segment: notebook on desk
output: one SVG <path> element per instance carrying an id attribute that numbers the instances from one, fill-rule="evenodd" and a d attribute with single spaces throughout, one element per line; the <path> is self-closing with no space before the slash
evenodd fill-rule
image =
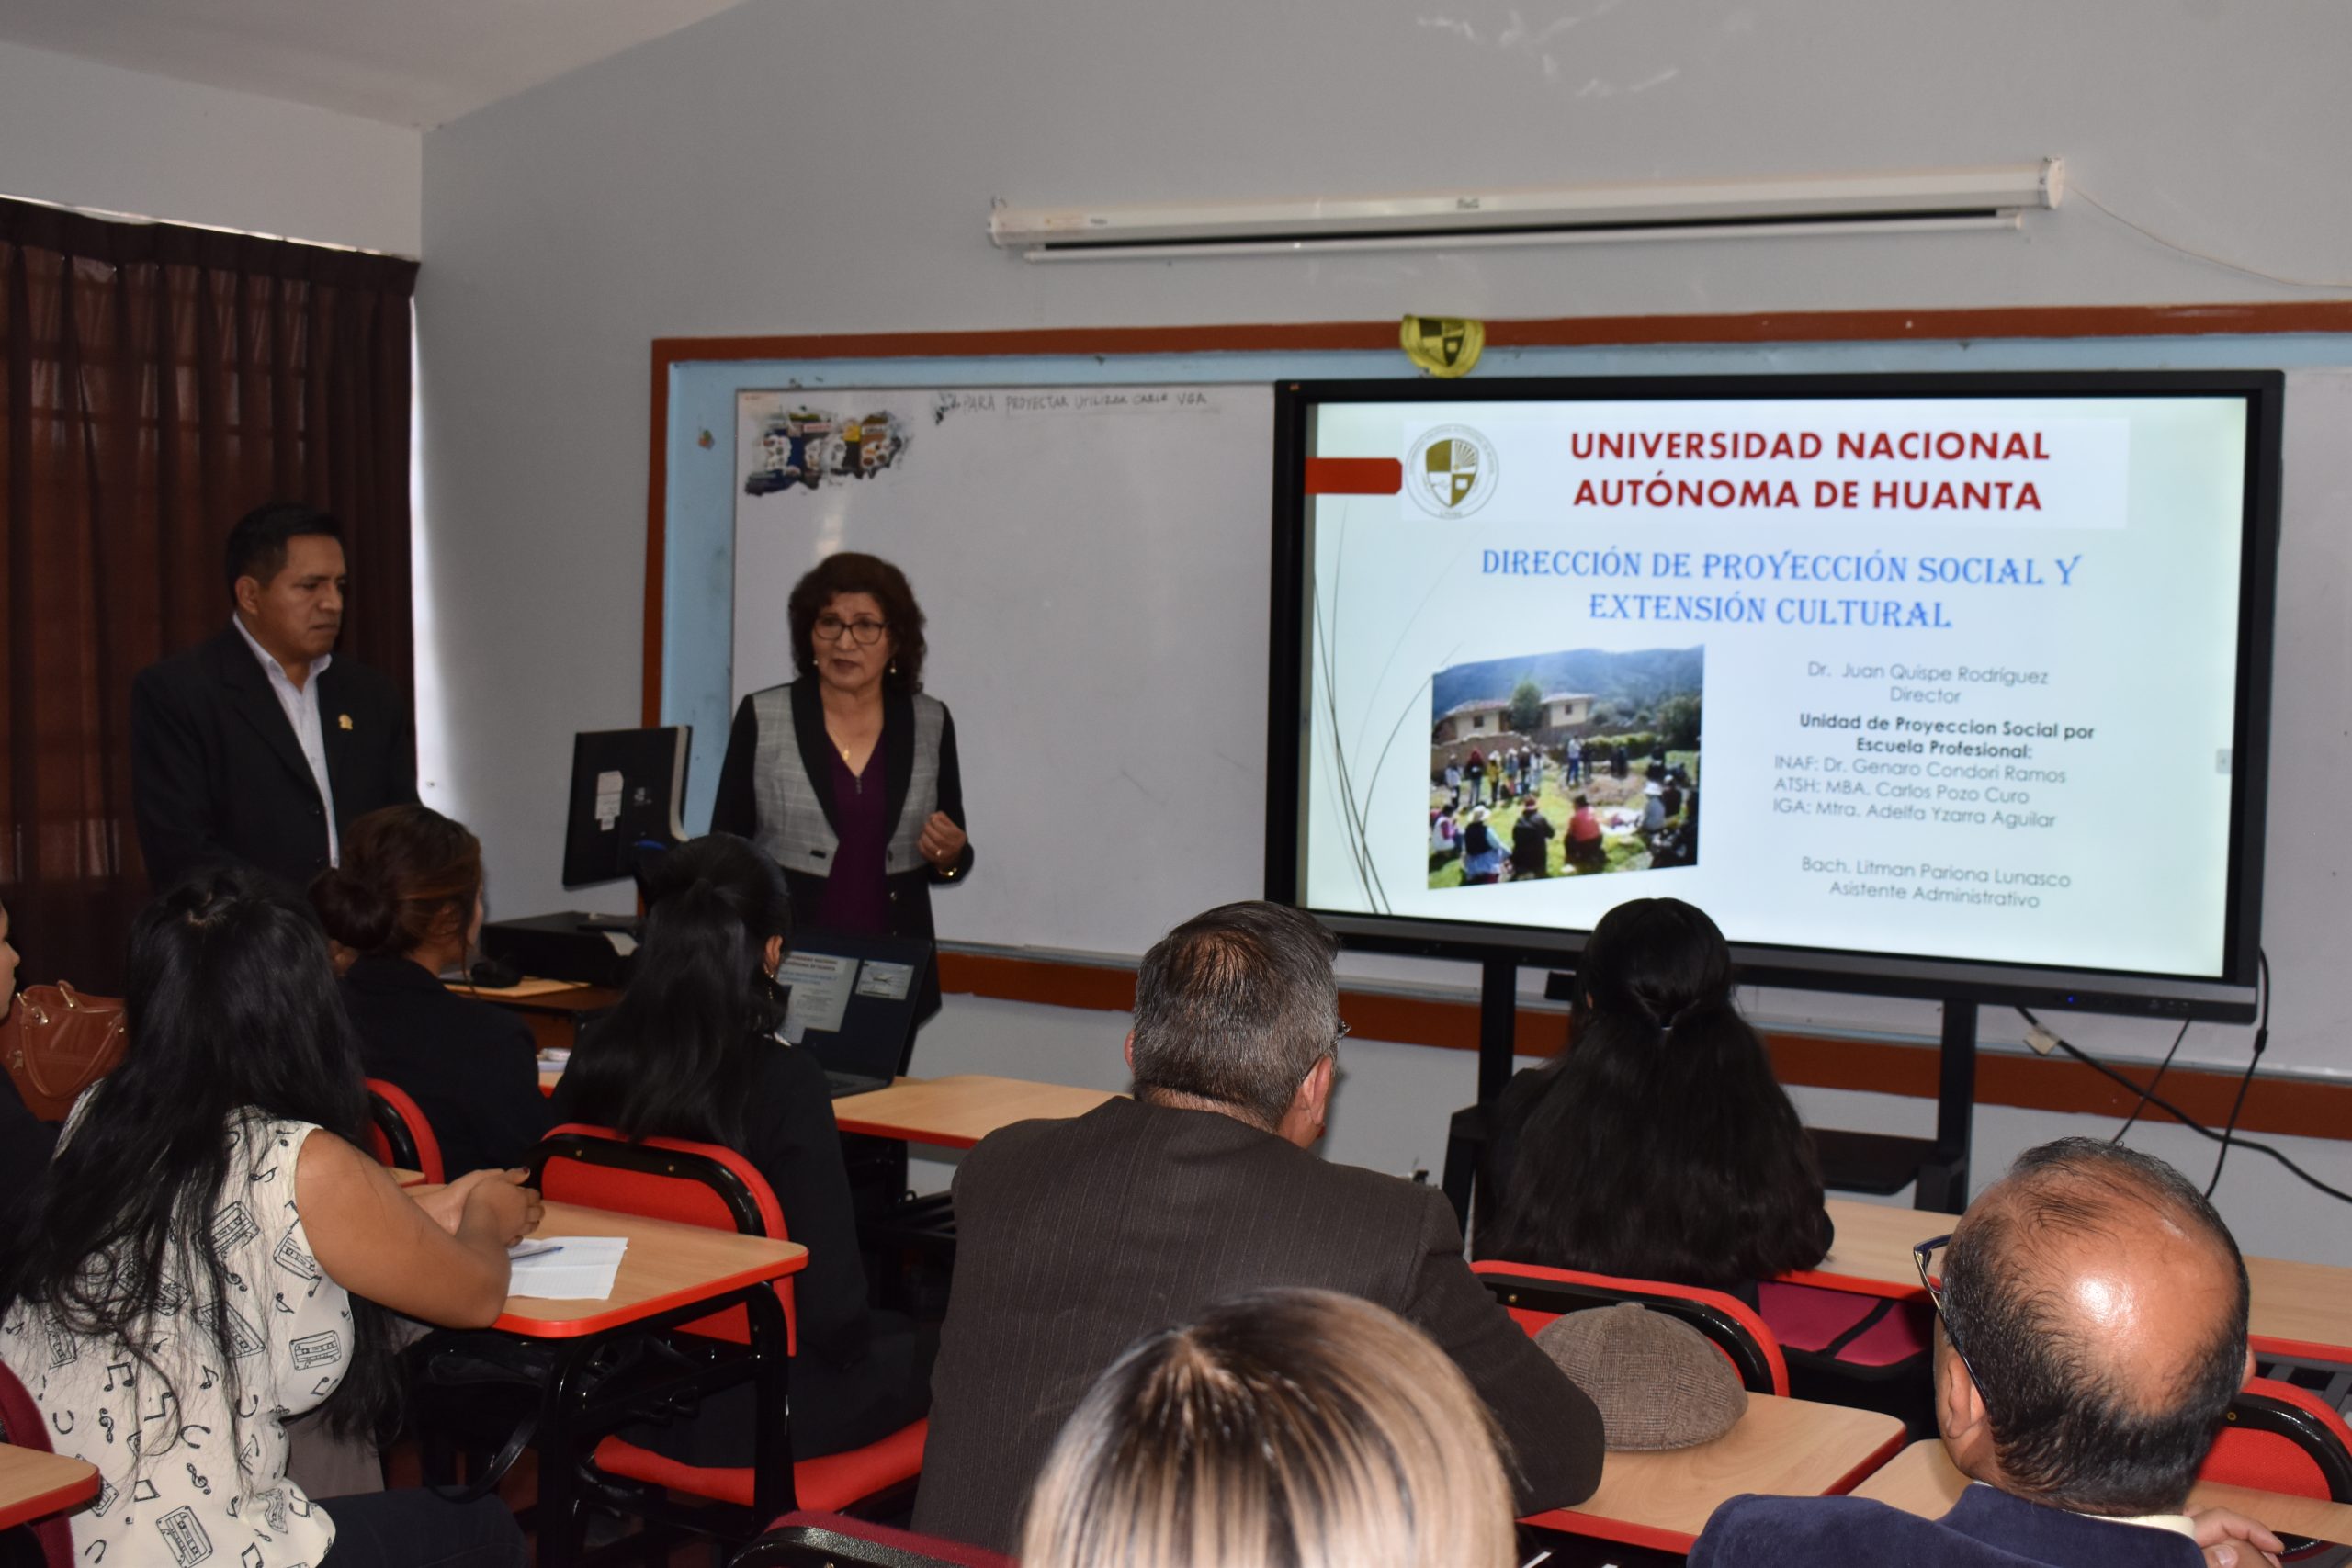
<path id="1" fill-rule="evenodd" d="M 824 1068 L 832 1099 L 882 1089 L 906 1071 L 911 1053 L 916 1009 L 932 959 L 931 943 L 919 940 L 856 935 L 820 930 L 796 934 L 793 951 L 778 968 L 777 980 L 790 990 L 783 1036 L 812 1052 Z"/>

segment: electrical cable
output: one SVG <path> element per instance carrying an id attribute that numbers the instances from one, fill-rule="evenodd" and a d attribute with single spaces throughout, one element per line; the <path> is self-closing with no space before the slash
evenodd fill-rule
<path id="1" fill-rule="evenodd" d="M 2154 1092 L 2161 1084 L 2180 1048 L 2192 1021 L 2185 1019 L 2151 1081 L 2141 1090 L 2132 1110 L 2120 1127 L 2110 1138 L 2110 1144 L 2120 1144 L 2145 1110 Z"/>
<path id="2" fill-rule="evenodd" d="M 2267 1047 L 2270 988 L 2267 953 L 2257 950 L 2261 986 L 2261 1005 L 2252 1051 L 2247 1068 L 2239 1084 L 2231 1112 L 2221 1138 L 2222 1145 L 2206 1192 L 2209 1200 L 2218 1185 L 2252 1079 Z"/>
<path id="3" fill-rule="evenodd" d="M 2233 272 L 2295 288 L 2338 289 L 2352 287 L 2352 279 L 2296 276 L 2279 274 L 2181 243 L 2146 227 L 2107 205 L 2079 183 L 2070 183 L 2066 188 L 2111 220 L 2163 247 L 2179 254 Z"/>
<path id="4" fill-rule="evenodd" d="M 2046 1028 L 2030 1010 L 2021 1007 L 2015 1009 L 2057 1049 L 2113 1081 L 2134 1095 L 2145 1094 L 2149 1102 L 2208 1141 L 2221 1142 L 2222 1137 L 2174 1103 L 2084 1052 Z M 2277 1148 L 2247 1138 L 2233 1136 L 2233 1146 L 2262 1155 L 2277 1162 L 2303 1183 L 2330 1197 L 2352 1205 L 2352 1194 L 2319 1179 Z"/>

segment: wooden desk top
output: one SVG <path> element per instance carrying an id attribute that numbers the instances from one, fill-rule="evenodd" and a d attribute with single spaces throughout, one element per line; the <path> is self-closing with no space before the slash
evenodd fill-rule
<path id="1" fill-rule="evenodd" d="M 1069 1118 L 1082 1115 L 1116 1096 L 1115 1092 L 978 1075 L 957 1075 L 933 1079 L 901 1078 L 888 1088 L 835 1100 L 834 1111 L 840 1130 L 956 1149 L 968 1148 L 997 1129 L 1023 1120 Z"/>
<path id="2" fill-rule="evenodd" d="M 0 1443 L 0 1530 L 69 1510 L 94 1497 L 100 1488 L 97 1469 L 80 1460 Z"/>
<path id="3" fill-rule="evenodd" d="M 570 1013 L 602 1010 L 616 1004 L 623 993 L 616 988 L 587 983 L 526 977 L 514 987 L 500 988 L 480 987 L 468 981 L 445 982 L 453 993 L 518 1010 Z"/>
<path id="4" fill-rule="evenodd" d="M 1939 1517 L 1956 1501 L 1969 1483 L 1951 1463 L 1940 1442 L 1931 1439 L 1914 1443 L 1854 1489 L 1853 1495 L 1873 1499 L 1923 1517 Z M 2226 1506 L 2246 1515 L 2276 1530 L 2343 1544 L 2352 1541 L 2352 1506 L 2200 1482 L 2191 1488 L 2190 1506 Z"/>
<path id="5" fill-rule="evenodd" d="M 2352 1269 L 2253 1257 L 2245 1258 L 2251 1290 L 2250 1330 L 2258 1352 L 2336 1361 L 2352 1360 Z M 1792 1280 L 1899 1298 L 1922 1297 L 1911 1248 L 1918 1242 L 1951 1231 L 1958 1216 L 1831 1197 L 1825 1204 L 1837 1229 L 1832 1251 L 1818 1269 L 1787 1276 Z"/>
<path id="6" fill-rule="evenodd" d="M 1750 1393 L 1747 1412 L 1731 1432 L 1709 1444 L 1677 1450 L 1608 1453 L 1598 1492 L 1577 1507 L 1532 1516 L 1530 1524 L 1672 1551 L 1684 1551 L 1720 1504 L 1744 1493 L 1804 1496 L 1842 1494 L 1895 1453 L 1903 1441 L 1903 1423 L 1887 1415 Z"/>
<path id="7" fill-rule="evenodd" d="M 807 1264 L 807 1248 L 796 1243 L 740 1235 L 548 1201 L 536 1235 L 626 1236 L 629 1243 L 609 1296 L 603 1301 L 511 1296 L 492 1327 L 531 1338 L 563 1338 L 585 1337 L 749 1285 L 797 1272 Z"/>

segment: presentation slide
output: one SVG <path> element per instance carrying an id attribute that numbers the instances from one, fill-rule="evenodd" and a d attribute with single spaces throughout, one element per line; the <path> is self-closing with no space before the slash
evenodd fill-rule
<path id="1" fill-rule="evenodd" d="M 1623 899 L 1669 895 L 1700 905 L 1738 942 L 2200 977 L 2223 975 L 2249 411 L 2227 395 L 1756 400 L 1328 402 L 1313 411 L 1305 468 L 1311 585 L 1301 889 L 1311 908 L 1462 922 L 1584 931 Z"/>

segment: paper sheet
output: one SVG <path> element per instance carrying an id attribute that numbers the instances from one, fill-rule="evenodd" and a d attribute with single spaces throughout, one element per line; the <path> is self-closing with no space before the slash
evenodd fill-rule
<path id="1" fill-rule="evenodd" d="M 534 1235 L 510 1247 L 510 1294 L 569 1300 L 608 1300 L 628 1244 L 627 1237 Z"/>

